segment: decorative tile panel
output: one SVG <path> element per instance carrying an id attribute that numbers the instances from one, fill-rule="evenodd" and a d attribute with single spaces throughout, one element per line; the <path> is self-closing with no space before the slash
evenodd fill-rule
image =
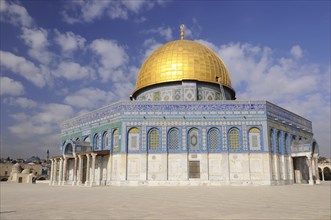
<path id="1" fill-rule="evenodd" d="M 248 150 L 247 143 L 247 129 L 246 125 L 244 125 L 242 126 L 243 130 L 243 135 L 242 133 L 243 137 L 243 150 Z"/>
<path id="2" fill-rule="evenodd" d="M 182 131 L 182 150 L 185 151 L 186 151 L 186 128 L 183 128 Z"/>
<path id="3" fill-rule="evenodd" d="M 222 126 L 222 134 L 223 146 L 223 150 L 226 150 L 227 148 L 227 136 L 226 129 L 227 131 L 226 126 Z"/>

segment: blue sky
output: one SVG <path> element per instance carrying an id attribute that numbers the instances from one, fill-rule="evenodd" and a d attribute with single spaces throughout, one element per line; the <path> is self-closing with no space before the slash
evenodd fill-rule
<path id="1" fill-rule="evenodd" d="M 48 148 L 52 157 L 59 154 L 59 124 L 64 120 L 95 109 L 116 101 L 127 99 L 134 88 L 136 76 L 143 61 L 151 52 L 161 45 L 173 40 L 179 39 L 179 24 L 184 23 L 186 27 L 185 38 L 203 43 L 215 51 L 227 65 L 238 100 L 268 100 L 313 121 L 314 134 L 320 146 L 321 155 L 330 156 L 330 1 L 137 1 L 8 1 L 0 0 L 0 9 L 1 29 L 0 33 L 1 95 L 1 157 L 21 157 L 26 158 L 36 154 L 44 159 Z"/>

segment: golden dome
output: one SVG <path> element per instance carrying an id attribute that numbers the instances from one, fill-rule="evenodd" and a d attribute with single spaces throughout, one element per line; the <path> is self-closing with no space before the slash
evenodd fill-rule
<path id="1" fill-rule="evenodd" d="M 143 64 L 137 77 L 136 86 L 133 94 L 142 88 L 161 83 L 188 80 L 194 80 L 218 84 L 217 77 L 223 85 L 231 89 L 231 81 L 226 67 L 222 60 L 209 48 L 197 42 L 189 40 L 177 40 L 168 43 L 158 48 L 147 58 Z"/>

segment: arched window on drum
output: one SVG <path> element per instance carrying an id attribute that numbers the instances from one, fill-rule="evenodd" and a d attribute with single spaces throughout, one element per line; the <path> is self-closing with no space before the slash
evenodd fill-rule
<path id="1" fill-rule="evenodd" d="M 180 150 L 180 140 L 179 129 L 175 128 L 171 128 L 168 133 L 167 144 L 169 153 L 170 152 L 175 152 Z"/>
<path id="2" fill-rule="evenodd" d="M 239 150 L 239 143 L 240 145 L 239 136 L 239 129 L 235 128 L 231 128 L 228 135 L 228 141 L 229 149 L 232 150 Z"/>
<path id="3" fill-rule="evenodd" d="M 216 150 L 220 149 L 220 134 L 219 129 L 215 128 L 211 128 L 208 133 L 208 147 L 209 151 L 213 152 L 214 151 L 218 151 Z"/>
<path id="4" fill-rule="evenodd" d="M 249 130 L 249 149 L 252 150 L 260 150 L 261 148 L 261 140 L 260 129 L 259 129 L 255 127 Z"/>

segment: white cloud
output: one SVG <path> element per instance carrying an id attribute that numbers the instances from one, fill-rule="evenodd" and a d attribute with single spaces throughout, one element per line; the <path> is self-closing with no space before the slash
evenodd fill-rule
<path id="1" fill-rule="evenodd" d="M 24 89 L 23 85 L 19 82 L 7 77 L 0 77 L 0 95 L 10 95 L 15 96 L 20 95 L 24 93 Z"/>
<path id="2" fill-rule="evenodd" d="M 10 115 L 14 120 L 19 121 L 24 121 L 28 120 L 29 116 L 26 114 L 22 112 L 18 113 L 15 113 Z"/>
<path id="3" fill-rule="evenodd" d="M 119 68 L 122 68 L 128 62 L 129 58 L 125 51 L 123 47 L 117 44 L 117 42 L 111 40 L 97 39 L 98 40 L 94 40 L 91 44 L 90 47 L 94 53 L 98 55 L 99 59 L 99 63 L 102 65 L 98 68 L 98 71 L 103 82 L 106 82 L 110 80 L 113 81 L 118 81 L 118 79 L 120 79 L 125 80 L 125 76 L 123 75 L 123 71 Z M 118 73 L 119 74 L 124 77 L 118 77 Z"/>
<path id="4" fill-rule="evenodd" d="M 161 26 L 157 28 L 153 28 L 148 30 L 144 30 L 143 33 L 148 34 L 157 34 L 164 38 L 167 41 L 169 41 L 173 39 L 172 33 L 173 34 L 172 30 L 169 26 L 165 27 L 166 26 Z M 179 31 L 178 33 L 180 33 Z"/>
<path id="5" fill-rule="evenodd" d="M 137 23 L 142 23 L 146 21 L 147 19 L 147 18 L 143 16 L 135 19 L 134 18 L 134 22 Z"/>
<path id="6" fill-rule="evenodd" d="M 236 91 L 238 99 L 255 100 L 267 100 L 279 105 L 312 121 L 314 130 L 314 136 L 318 141 L 322 153 L 326 154 L 329 148 L 331 131 L 330 126 L 330 67 L 324 72 L 320 66 L 306 61 L 304 62 L 299 59 L 302 55 L 302 50 L 300 46 L 294 47 L 289 52 L 294 57 L 277 57 L 273 54 L 273 50 L 268 47 L 257 46 L 245 43 L 234 43 L 218 46 L 206 41 L 200 40 L 198 41 L 210 47 L 221 57 L 226 64 L 232 81 L 232 85 Z"/>
<path id="7" fill-rule="evenodd" d="M 33 21 L 33 20 L 28 13 L 26 9 L 22 6 L 18 4 L 12 2 L 8 2 L 4 0 L 0 0 L 0 17 L 1 21 L 10 23 L 17 26 L 21 26 L 28 27 L 32 25 Z"/>
<path id="8" fill-rule="evenodd" d="M 37 110 L 29 114 L 25 113 L 21 113 L 13 114 L 12 117 L 18 120 L 18 123 L 9 127 L 9 132 L 20 139 L 35 137 L 37 135 L 45 135 L 52 134 L 59 131 L 59 126 L 61 122 L 73 116 L 74 112 L 71 106 L 55 103 L 50 103 L 48 104 L 39 104 Z M 29 120 L 20 120 L 28 117 Z"/>
<path id="9" fill-rule="evenodd" d="M 49 45 L 48 38 L 47 40 L 48 34 L 48 33 L 45 29 L 41 28 L 35 28 L 31 29 L 27 28 L 23 28 L 22 30 L 23 32 L 21 36 L 25 43 L 30 49 L 28 50 L 28 54 L 33 58 L 41 63 L 45 64 L 49 64 L 52 59 L 52 54 L 46 49 Z"/>
<path id="10" fill-rule="evenodd" d="M 20 97 L 14 98 L 10 97 L 12 98 L 4 99 L 5 103 L 10 104 L 8 105 L 18 106 L 22 108 L 34 108 L 38 106 L 38 103 L 30 99 L 24 97 Z"/>
<path id="11" fill-rule="evenodd" d="M 300 46 L 298 45 L 296 45 L 292 47 L 290 51 L 290 52 L 293 56 L 294 58 L 298 59 L 302 57 L 303 56 L 303 52 Z"/>
<path id="12" fill-rule="evenodd" d="M 169 27 L 160 27 L 159 29 L 158 27 L 159 34 L 165 38 L 165 40 L 169 41 L 172 40 L 173 36 L 172 38 L 172 29 Z"/>
<path id="13" fill-rule="evenodd" d="M 85 46 L 86 39 L 79 35 L 77 35 L 72 32 L 60 33 L 59 31 L 55 30 L 55 36 L 56 34 L 55 41 L 55 42 L 60 46 L 62 51 L 65 53 L 71 52 L 76 50 L 79 49 L 83 49 Z"/>
<path id="14" fill-rule="evenodd" d="M 65 103 L 78 108 L 93 109 L 95 109 L 103 106 L 107 104 L 107 103 L 111 103 L 116 97 L 113 92 L 109 91 L 109 92 L 101 90 L 97 88 L 94 88 L 90 87 L 88 88 L 84 88 L 80 90 L 79 90 L 75 93 L 68 95 L 64 100 Z"/>
<path id="15" fill-rule="evenodd" d="M 46 153 L 46 149 L 50 149 L 52 155 L 58 155 L 59 135 L 60 131 L 59 127 L 61 122 L 74 116 L 74 112 L 71 106 L 55 103 L 50 103 L 46 104 L 42 103 L 38 103 L 38 106 L 31 111 L 14 113 L 9 116 L 18 122 L 17 123 L 8 127 L 9 132 L 4 137 L 10 137 L 10 141 L 5 138 L 2 152 L 20 157 L 25 156 L 30 156 L 32 152 Z M 22 148 L 22 141 L 24 144 L 24 148 Z"/>
<path id="16" fill-rule="evenodd" d="M 126 1 L 96 1 L 84 0 L 82 1 L 71 1 L 69 5 L 66 5 L 65 9 L 62 11 L 63 19 L 66 22 L 70 24 L 85 22 L 92 22 L 96 19 L 100 18 L 104 16 L 107 16 L 112 19 L 128 19 L 130 13 L 139 14 L 143 9 L 148 10 L 152 8 L 156 5 L 162 5 L 165 3 L 162 1 L 152 1 L 138 0 L 134 1 L 130 0 Z"/>
<path id="17" fill-rule="evenodd" d="M 162 44 L 158 42 L 153 38 L 149 38 L 151 39 L 146 39 L 143 44 L 143 45 L 145 49 L 145 51 L 143 53 L 142 61 L 140 62 L 144 62 L 155 50 L 161 46 L 162 46 Z"/>
<path id="18" fill-rule="evenodd" d="M 68 80 L 77 80 L 85 78 L 93 78 L 94 74 L 94 70 L 90 67 L 86 66 L 81 66 L 80 64 L 72 62 L 60 62 L 62 63 L 58 64 L 58 68 L 52 72 L 53 75 L 57 77 L 62 77 Z"/>
<path id="19" fill-rule="evenodd" d="M 35 66 L 32 62 L 27 60 L 23 57 L 17 56 L 9 52 L 4 51 L 0 51 L 0 55 L 1 65 L 2 66 L 10 71 L 20 75 L 38 87 L 44 87 L 49 79 L 49 75 L 45 72 Z"/>

